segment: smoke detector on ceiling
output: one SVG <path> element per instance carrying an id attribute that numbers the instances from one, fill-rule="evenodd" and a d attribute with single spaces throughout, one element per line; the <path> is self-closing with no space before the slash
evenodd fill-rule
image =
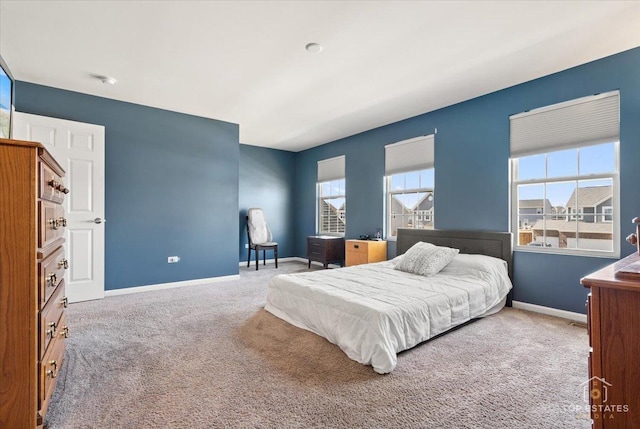
<path id="1" fill-rule="evenodd" d="M 101 75 L 94 75 L 94 77 L 100 80 L 103 84 L 114 85 L 117 81 L 115 78 L 107 76 Z"/>
<path id="2" fill-rule="evenodd" d="M 313 42 L 312 43 L 308 43 L 305 47 L 305 48 L 308 52 L 316 54 L 321 52 L 323 49 L 323 48 L 320 44 Z"/>

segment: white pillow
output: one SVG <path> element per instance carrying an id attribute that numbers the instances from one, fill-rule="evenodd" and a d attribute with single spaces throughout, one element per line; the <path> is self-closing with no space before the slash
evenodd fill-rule
<path id="1" fill-rule="evenodd" d="M 455 256 L 459 253 L 459 249 L 436 246 L 432 244 L 423 242 L 419 242 L 415 244 L 405 253 L 403 258 L 396 264 L 394 268 L 401 271 L 426 276 L 431 276 L 436 274 L 452 261 Z"/>
<path id="2" fill-rule="evenodd" d="M 404 255 L 399 255 L 395 257 L 390 261 L 394 266 L 394 267 L 402 260 Z"/>

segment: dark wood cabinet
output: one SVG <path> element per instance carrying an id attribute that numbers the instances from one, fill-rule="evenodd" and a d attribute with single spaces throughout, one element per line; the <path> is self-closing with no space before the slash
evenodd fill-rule
<path id="1" fill-rule="evenodd" d="M 591 349 L 588 360 L 589 368 L 588 394 L 590 399 L 593 428 L 598 429 L 625 428 L 640 428 L 640 326 L 640 256 L 636 253 L 581 279 L 581 284 L 590 289 L 587 305 L 589 336 Z"/>
<path id="2" fill-rule="evenodd" d="M 338 263 L 342 266 L 344 265 L 345 249 L 344 240 L 342 237 L 324 236 L 307 236 L 307 251 L 308 265 L 310 268 L 312 260 L 313 261 L 321 262 L 326 269 L 329 263 Z"/>

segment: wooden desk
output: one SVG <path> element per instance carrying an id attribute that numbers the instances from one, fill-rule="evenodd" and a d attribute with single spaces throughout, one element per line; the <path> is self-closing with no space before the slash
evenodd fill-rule
<path id="1" fill-rule="evenodd" d="M 342 267 L 344 264 L 344 253 L 345 249 L 344 244 L 344 238 L 332 236 L 307 236 L 307 255 L 309 269 L 311 265 L 311 261 L 315 261 L 323 263 L 324 268 L 326 269 L 329 263 L 339 263 Z"/>

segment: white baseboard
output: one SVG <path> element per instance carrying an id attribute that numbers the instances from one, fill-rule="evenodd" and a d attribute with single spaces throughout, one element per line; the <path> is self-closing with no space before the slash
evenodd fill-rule
<path id="1" fill-rule="evenodd" d="M 236 280 L 241 277 L 238 275 L 227 275 L 229 276 L 224 276 L 209 278 L 198 279 L 183 281 L 151 285 L 133 287 L 109 290 L 105 290 L 105 297 L 121 295 L 144 292 L 162 290 L 183 287 L 201 285 L 231 280 Z"/>
<path id="2" fill-rule="evenodd" d="M 307 261 L 303 259 L 296 257 L 286 257 L 284 258 L 278 258 L 278 262 L 302 261 Z M 246 268 L 247 262 L 247 261 L 243 261 L 239 262 L 239 267 L 245 266 Z M 267 259 L 266 262 L 269 263 L 275 263 L 275 259 Z M 251 259 L 251 265 L 255 266 L 255 259 Z M 261 266 L 263 264 L 263 260 L 261 258 L 259 262 Z"/>
<path id="3" fill-rule="evenodd" d="M 525 310 L 543 314 L 548 315 L 559 317 L 582 323 L 587 323 L 587 315 L 563 310 L 517 301 L 513 301 L 512 304 L 513 308 Z"/>

